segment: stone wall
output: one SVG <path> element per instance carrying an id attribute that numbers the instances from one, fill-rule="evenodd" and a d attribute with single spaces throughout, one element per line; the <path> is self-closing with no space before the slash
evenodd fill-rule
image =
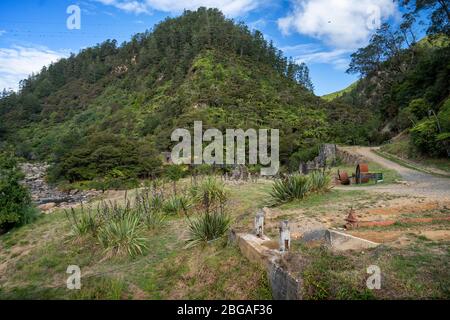
<path id="1" fill-rule="evenodd" d="M 340 159 L 345 163 L 351 165 L 355 165 L 355 166 L 360 163 L 366 162 L 366 160 L 363 156 L 348 151 L 343 148 L 338 146 L 336 149 L 336 156 Z"/>
<path id="2" fill-rule="evenodd" d="M 336 160 L 337 155 L 336 151 L 337 149 L 335 144 L 321 144 L 319 151 L 319 155 L 310 161 L 300 163 L 299 170 L 302 174 L 307 174 L 311 171 L 320 169 L 334 164 Z"/>

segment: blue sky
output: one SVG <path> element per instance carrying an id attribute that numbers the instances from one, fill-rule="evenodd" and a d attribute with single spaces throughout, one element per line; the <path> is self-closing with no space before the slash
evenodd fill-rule
<path id="1" fill-rule="evenodd" d="M 399 17 L 398 9 L 392 0 L 220 0 L 195 0 L 187 1 L 165 0 L 29 0 L 1 0 L 0 5 L 0 88 L 8 88 L 17 89 L 18 81 L 32 72 L 39 71 L 42 66 L 83 48 L 94 45 L 107 39 L 116 39 L 119 43 L 129 40 L 133 34 L 144 31 L 168 16 L 178 16 L 184 8 L 195 9 L 200 6 L 215 7 L 220 9 L 229 17 L 246 23 L 252 28 L 260 31 L 288 56 L 291 56 L 299 62 L 306 62 L 309 67 L 317 96 L 343 89 L 356 80 L 356 76 L 345 74 L 350 54 L 358 48 L 366 44 L 376 25 L 382 21 L 395 19 Z M 78 5 L 81 10 L 81 28 L 77 30 L 69 30 L 66 25 L 69 15 L 66 11 L 69 5 Z"/>

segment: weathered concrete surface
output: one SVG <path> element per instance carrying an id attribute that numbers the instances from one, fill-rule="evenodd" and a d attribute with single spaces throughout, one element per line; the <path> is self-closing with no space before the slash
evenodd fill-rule
<path id="1" fill-rule="evenodd" d="M 328 230 L 325 234 L 326 240 L 329 244 L 333 250 L 341 251 L 350 250 L 362 250 L 376 247 L 380 244 L 364 239 L 360 238 L 344 233 L 334 230 Z"/>
<path id="2" fill-rule="evenodd" d="M 247 259 L 264 267 L 267 267 L 269 263 L 271 257 L 275 256 L 279 256 L 279 250 L 269 248 L 266 244 L 272 240 L 264 235 L 261 239 L 255 235 L 251 234 L 236 234 L 236 240 L 239 247 L 242 253 Z"/>
<path id="3" fill-rule="evenodd" d="M 272 291 L 272 295 L 275 300 L 295 300 L 302 299 L 302 280 L 299 276 L 294 276 L 279 263 L 280 259 L 283 255 L 278 246 L 278 242 L 272 240 L 266 236 L 259 237 L 253 234 L 238 233 L 238 235 L 232 231 L 230 235 L 230 239 L 237 243 L 243 255 L 248 259 L 266 269 L 269 282 Z M 346 250 L 361 250 L 375 247 L 380 244 L 334 230 L 326 229 L 317 229 L 310 232 L 304 233 L 300 240 L 305 242 L 322 241 L 333 250 L 341 251 Z"/>
<path id="4" fill-rule="evenodd" d="M 276 300 L 294 300 L 301 299 L 301 279 L 296 278 L 281 266 L 278 262 L 282 254 L 277 247 L 278 242 L 264 236 L 260 238 L 252 234 L 235 234 L 235 240 L 244 256 L 251 261 L 258 264 L 266 269 L 268 278 L 272 293 L 272 297 Z"/>
<path id="5" fill-rule="evenodd" d="M 301 241 L 306 242 L 318 241 L 322 241 L 333 250 L 339 251 L 352 250 L 362 250 L 372 248 L 378 246 L 379 244 L 371 241 L 353 236 L 345 233 L 330 229 L 318 229 L 305 233 L 300 239 Z"/>
<path id="6" fill-rule="evenodd" d="M 286 270 L 280 266 L 273 257 L 267 268 L 267 274 L 269 282 L 272 292 L 272 296 L 274 300 L 302 300 L 302 294 L 301 290 L 302 286 L 302 279 L 296 277 L 291 274 Z"/>

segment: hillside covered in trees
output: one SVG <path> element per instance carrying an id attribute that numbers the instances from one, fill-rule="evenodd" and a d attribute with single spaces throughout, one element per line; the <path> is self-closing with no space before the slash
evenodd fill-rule
<path id="1" fill-rule="evenodd" d="M 408 151 L 412 157 L 419 155 L 435 157 L 450 157 L 450 9 L 448 2 L 431 0 L 413 1 L 405 0 L 401 2 L 409 9 L 404 15 L 401 24 L 397 27 L 385 23 L 373 36 L 368 46 L 360 49 L 352 55 L 352 59 L 348 72 L 360 74 L 362 79 L 337 97 L 334 101 L 358 107 L 362 110 L 369 110 L 378 116 L 379 130 L 386 140 L 404 132 L 410 137 Z M 424 24 L 426 28 L 426 36 L 419 40 L 419 32 Z M 425 16 L 431 19 L 421 19 Z"/>
<path id="2" fill-rule="evenodd" d="M 213 127 L 223 130 L 227 128 L 280 128 L 280 159 L 286 167 L 295 168 L 300 160 L 313 156 L 319 143 L 331 139 L 344 142 L 366 142 L 375 127 L 361 124 L 370 121 L 370 113 L 362 118 L 348 115 L 357 114 L 341 103 L 330 104 L 315 96 L 307 66 L 295 63 L 287 58 L 257 31 L 251 32 L 248 27 L 225 18 L 221 12 L 215 9 L 201 8 L 195 12 L 187 11 L 180 17 L 167 19 L 149 31 L 136 35 L 128 42 L 118 45 L 115 40 L 109 40 L 43 68 L 41 72 L 22 81 L 19 93 L 4 92 L 0 104 L 0 137 L 4 147 L 12 145 L 18 155 L 30 159 L 42 159 L 54 163 L 50 178 L 54 180 L 81 181 L 111 176 L 140 178 L 158 174 L 161 163 L 159 154 L 171 148 L 170 136 L 174 128 L 192 128 L 194 120 L 203 121 L 204 128 Z"/>

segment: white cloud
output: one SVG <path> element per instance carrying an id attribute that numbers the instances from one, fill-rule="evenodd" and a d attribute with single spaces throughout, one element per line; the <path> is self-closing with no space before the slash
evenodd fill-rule
<path id="1" fill-rule="evenodd" d="M 397 16 L 398 12 L 398 6 L 391 0 L 293 0 L 293 9 L 287 16 L 283 17 L 278 20 L 278 26 L 282 33 L 287 34 L 293 31 L 319 39 L 336 48 L 352 50 L 366 44 L 375 28 L 373 26 L 374 18 L 378 17 L 382 20 Z"/>
<path id="2" fill-rule="evenodd" d="M 200 7 L 217 8 L 221 10 L 226 15 L 232 17 L 241 16 L 259 7 L 265 0 L 191 0 L 187 1 L 177 0 L 143 0 L 139 1 L 135 0 L 94 0 L 107 5 L 111 5 L 122 10 L 138 14 L 141 13 L 148 13 L 152 9 L 166 12 L 179 13 L 186 9 L 189 10 L 194 10 Z"/>
<path id="3" fill-rule="evenodd" d="M 19 81 L 28 77 L 31 73 L 35 73 L 40 71 L 42 67 L 58 60 L 59 59 L 68 55 L 66 51 L 62 52 L 57 52 L 44 47 L 33 47 L 13 46 L 10 48 L 0 48 L 0 91 L 4 88 L 16 90 L 18 89 Z"/>
<path id="4" fill-rule="evenodd" d="M 115 7 L 126 12 L 138 14 L 145 13 L 149 13 L 147 5 L 145 2 L 143 2 L 132 0 L 133 1 L 125 0 L 95 0 L 105 5 L 110 5 Z"/>
<path id="5" fill-rule="evenodd" d="M 326 50 L 320 46 L 315 44 L 302 44 L 294 46 L 287 46 L 280 49 L 288 56 L 292 56 L 295 61 L 299 63 L 303 62 L 307 64 L 313 64 L 317 63 L 330 64 L 336 69 L 341 71 L 345 71 L 348 67 L 349 63 L 349 55 L 351 51 L 344 49 L 338 49 Z"/>

